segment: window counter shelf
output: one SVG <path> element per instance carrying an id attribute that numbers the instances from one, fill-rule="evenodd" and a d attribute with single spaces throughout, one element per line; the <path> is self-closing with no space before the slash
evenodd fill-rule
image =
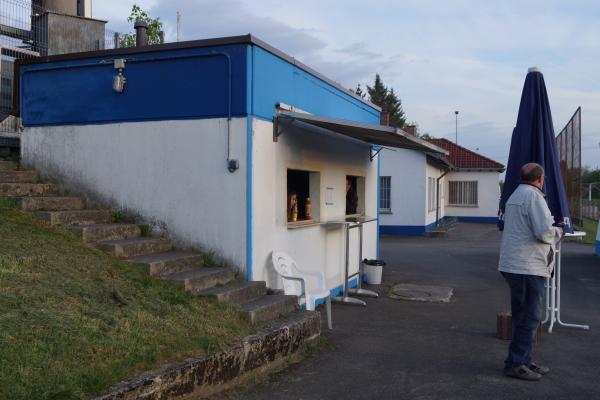
<path id="1" fill-rule="evenodd" d="M 305 220 L 293 222 L 288 222 L 287 224 L 287 228 L 290 229 L 295 229 L 313 226 L 317 226 L 322 224 L 319 220 L 309 219 L 311 220 Z"/>

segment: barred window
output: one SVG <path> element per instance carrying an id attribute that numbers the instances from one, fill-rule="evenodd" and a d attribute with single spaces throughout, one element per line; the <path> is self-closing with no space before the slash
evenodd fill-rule
<path id="1" fill-rule="evenodd" d="M 436 178 L 428 177 L 428 188 L 427 192 L 428 206 L 428 212 L 431 212 L 436 210 Z"/>
<path id="2" fill-rule="evenodd" d="M 478 181 L 449 181 L 449 195 L 448 204 L 458 206 L 478 206 Z"/>
<path id="3" fill-rule="evenodd" d="M 391 212 L 391 176 L 380 176 L 380 188 L 379 186 L 380 193 L 380 197 L 379 212 Z"/>

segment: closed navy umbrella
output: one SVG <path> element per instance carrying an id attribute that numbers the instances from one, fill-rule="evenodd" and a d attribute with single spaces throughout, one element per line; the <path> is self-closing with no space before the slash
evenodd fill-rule
<path id="1" fill-rule="evenodd" d="M 523 165 L 530 162 L 534 162 L 542 165 L 545 171 L 545 182 L 543 190 L 546 195 L 549 208 L 557 224 L 564 225 L 565 232 L 572 232 L 566 195 L 561 174 L 559 160 L 555 144 L 555 137 L 550 107 L 543 76 L 538 68 L 530 68 L 527 75 L 523 89 L 516 126 L 513 131 L 505 180 L 500 202 L 500 216 L 499 227 L 503 228 L 503 216 L 506 202 L 510 196 L 520 183 L 520 170 Z"/>

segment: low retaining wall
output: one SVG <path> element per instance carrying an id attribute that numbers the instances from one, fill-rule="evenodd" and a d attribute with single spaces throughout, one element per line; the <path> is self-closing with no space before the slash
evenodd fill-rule
<path id="1" fill-rule="evenodd" d="M 240 343 L 222 352 L 197 358 L 186 360 L 180 363 L 166 365 L 156 370 L 145 373 L 138 377 L 120 384 L 108 394 L 95 399 L 98 400 L 155 400 L 196 398 L 218 392 L 241 382 L 255 373 L 262 372 L 279 365 L 286 359 L 304 349 L 307 345 L 316 343 L 320 337 L 321 321 L 319 312 L 304 312 L 295 314 L 283 321 L 277 322 L 255 335 L 247 337 Z"/>

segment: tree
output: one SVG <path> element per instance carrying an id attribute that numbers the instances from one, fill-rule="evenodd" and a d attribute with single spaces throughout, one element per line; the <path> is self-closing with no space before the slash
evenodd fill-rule
<path id="1" fill-rule="evenodd" d="M 161 43 L 162 20 L 161 22 L 159 17 L 153 18 L 149 16 L 147 12 L 143 10 L 136 4 L 134 4 L 131 13 L 127 20 L 129 22 L 134 22 L 140 20 L 146 22 L 148 25 L 147 31 L 148 39 L 148 44 L 157 44 Z M 136 43 L 136 32 L 124 33 L 119 44 L 120 48 L 131 47 L 135 47 Z"/>
<path id="2" fill-rule="evenodd" d="M 395 92 L 393 88 L 389 89 L 385 86 L 379 74 L 376 74 L 373 87 L 367 85 L 367 90 L 371 102 L 389 113 L 389 117 L 390 125 L 399 128 L 403 128 L 406 122 L 406 118 L 403 110 L 401 101 Z"/>
<path id="3" fill-rule="evenodd" d="M 403 128 L 406 122 L 406 118 L 402 108 L 401 101 L 395 93 L 393 88 L 391 88 L 386 98 L 387 111 L 389 112 L 390 118 L 390 125 L 399 128 Z"/>
<path id="4" fill-rule="evenodd" d="M 374 85 L 373 87 L 367 86 L 367 91 L 369 95 L 370 101 L 383 109 L 386 105 L 386 101 L 388 94 L 388 89 L 383 83 L 381 79 L 379 74 L 376 74 Z"/>
<path id="5" fill-rule="evenodd" d="M 366 94 L 361 87 L 361 86 L 359 83 L 354 91 L 354 92 L 356 95 L 362 97 L 360 98 L 365 98 L 366 96 Z"/>

